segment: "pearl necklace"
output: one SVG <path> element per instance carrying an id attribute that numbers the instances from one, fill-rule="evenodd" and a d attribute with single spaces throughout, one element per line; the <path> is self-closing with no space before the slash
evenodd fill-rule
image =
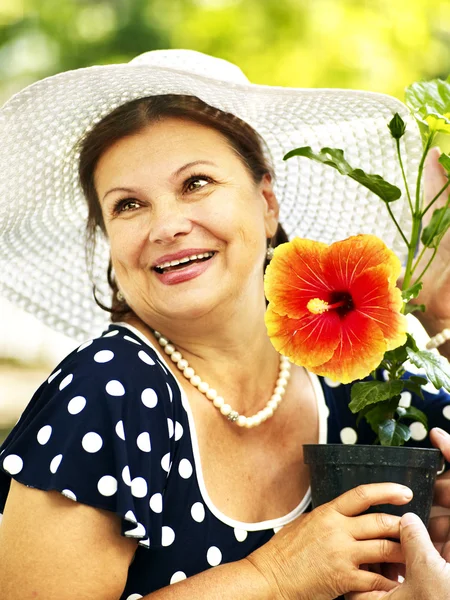
<path id="1" fill-rule="evenodd" d="M 188 362 L 169 340 L 154 330 L 154 334 L 160 345 L 190 383 L 209 399 L 218 410 L 230 421 L 236 423 L 239 427 L 252 428 L 259 425 L 271 417 L 283 399 L 290 374 L 291 363 L 286 357 L 280 356 L 279 374 L 276 382 L 274 391 L 270 399 L 266 404 L 264 408 L 254 415 L 249 417 L 240 414 L 236 411 L 220 396 L 216 390 L 212 388 L 196 374 L 193 368 L 189 366 Z"/>

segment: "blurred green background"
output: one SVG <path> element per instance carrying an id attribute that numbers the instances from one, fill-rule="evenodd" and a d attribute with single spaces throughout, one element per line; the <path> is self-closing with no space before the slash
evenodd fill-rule
<path id="1" fill-rule="evenodd" d="M 116 0 L 104 1 L 82 0 L 0 0 L 0 100 L 5 101 L 13 92 L 38 79 L 64 70 L 104 63 L 126 61 L 137 54 L 151 49 L 177 47 L 194 49 L 237 62 L 252 82 L 303 87 L 349 87 L 389 93 L 402 99 L 404 87 L 414 80 L 439 76 L 446 77 L 450 71 L 450 15 L 448 0 Z"/>

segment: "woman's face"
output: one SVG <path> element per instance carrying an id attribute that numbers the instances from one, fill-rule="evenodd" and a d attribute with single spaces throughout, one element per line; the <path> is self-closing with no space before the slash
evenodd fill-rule
<path id="1" fill-rule="evenodd" d="M 211 128 L 178 118 L 168 118 L 149 126 L 137 134 L 119 140 L 100 157 L 95 173 L 95 183 L 110 244 L 112 262 L 118 283 L 130 307 L 144 322 L 157 325 L 163 323 L 165 318 L 193 318 L 205 315 L 221 304 L 252 294 L 263 294 L 262 268 L 266 247 L 266 239 L 274 235 L 277 225 L 278 208 L 268 176 L 256 185 L 241 160 L 220 133 Z"/>

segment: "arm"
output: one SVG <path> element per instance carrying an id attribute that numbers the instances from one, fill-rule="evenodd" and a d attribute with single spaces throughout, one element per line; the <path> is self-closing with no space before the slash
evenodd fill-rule
<path id="1" fill-rule="evenodd" d="M 382 539 L 398 535 L 399 519 L 388 515 L 358 515 L 372 505 L 388 502 L 398 504 L 410 501 L 404 487 L 393 484 L 376 484 L 357 488 L 302 517 L 284 528 L 266 544 L 254 552 L 246 559 L 218 567 L 149 595 L 145 599 L 162 599 L 192 600 L 200 597 L 213 600 L 232 600 L 236 598 L 293 600 L 301 595 L 303 600 L 329 600 L 350 589 L 368 590 L 373 589 L 391 590 L 394 584 L 383 577 L 358 569 L 361 563 L 402 560 L 399 544 Z M 128 568 L 136 549 L 136 542 L 120 536 L 119 521 L 116 515 L 71 501 L 54 492 L 45 492 L 23 486 L 13 480 L 0 529 L 0 586 L 3 600 L 43 599 L 48 600 L 119 600 L 125 586 Z"/>

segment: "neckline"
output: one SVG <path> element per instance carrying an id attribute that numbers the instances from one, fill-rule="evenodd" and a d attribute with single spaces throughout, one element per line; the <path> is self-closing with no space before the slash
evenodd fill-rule
<path id="1" fill-rule="evenodd" d="M 292 521 L 305 511 L 311 500 L 311 488 L 309 487 L 297 506 L 291 511 L 283 516 L 268 520 L 250 523 L 239 521 L 228 516 L 218 509 L 212 501 L 207 490 L 204 480 L 198 441 L 194 419 L 187 395 L 170 369 L 166 360 L 159 350 L 145 335 L 132 325 L 124 322 L 117 322 L 110 325 L 124 327 L 133 333 L 147 345 L 154 350 L 165 369 L 173 379 L 180 393 L 182 405 L 186 412 L 189 424 L 191 444 L 194 460 L 197 480 L 202 500 L 214 516 L 223 523 L 238 530 L 257 531 L 272 529 L 278 530 Z M 323 390 L 318 376 L 307 371 L 308 376 L 314 391 L 318 411 L 319 429 L 318 443 L 326 443 L 328 428 L 327 422 L 329 410 L 326 404 Z"/>

